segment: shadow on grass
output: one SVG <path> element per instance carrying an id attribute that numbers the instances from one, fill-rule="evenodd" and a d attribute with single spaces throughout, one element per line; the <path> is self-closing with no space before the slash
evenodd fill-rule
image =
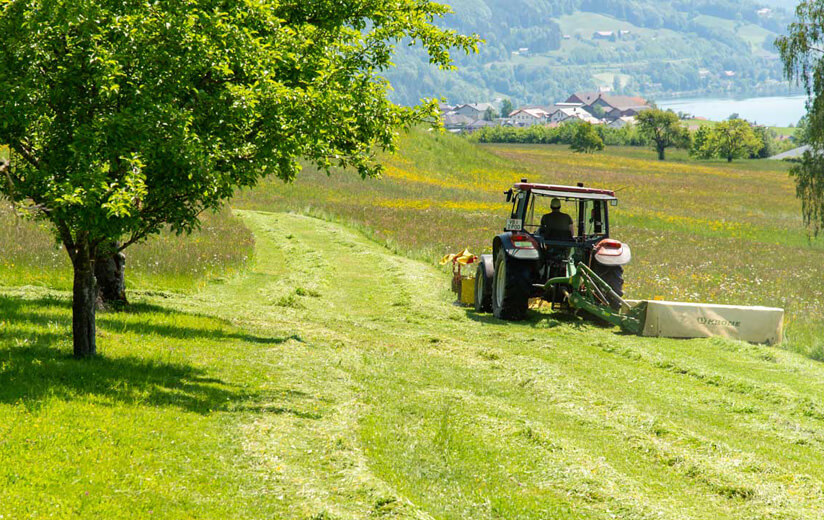
<path id="1" fill-rule="evenodd" d="M 575 316 L 569 312 L 558 311 L 548 312 L 531 309 L 528 312 L 525 320 L 519 321 L 507 321 L 496 318 L 490 313 L 479 313 L 470 308 L 465 310 L 466 315 L 468 319 L 481 323 L 488 324 L 506 325 L 537 328 L 544 329 L 551 329 L 563 325 L 569 326 L 575 328 L 582 328 L 588 325 L 600 325 L 599 321 L 592 319 L 582 319 Z"/>
<path id="2" fill-rule="evenodd" d="M 206 370 L 185 364 L 146 359 L 137 356 L 99 357 L 80 361 L 70 355 L 71 310 L 69 300 L 50 297 L 27 299 L 0 296 L 0 403 L 19 403 L 34 409 L 48 398 L 70 399 L 85 397 L 99 398 L 101 404 L 120 403 L 175 407 L 195 413 L 207 413 L 217 410 L 240 410 L 258 397 L 243 388 L 209 376 Z M 102 333 L 127 332 L 139 335 L 152 334 L 171 339 L 203 338 L 277 344 L 291 338 L 264 338 L 240 333 L 128 321 L 126 314 L 141 312 L 150 313 L 177 314 L 167 309 L 140 304 L 126 313 L 104 313 L 98 321 Z"/>

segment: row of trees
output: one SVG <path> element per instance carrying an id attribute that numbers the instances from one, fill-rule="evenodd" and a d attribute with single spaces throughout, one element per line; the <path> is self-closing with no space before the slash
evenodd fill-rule
<path id="1" fill-rule="evenodd" d="M 588 152 L 602 150 L 605 145 L 616 146 L 652 146 L 656 151 L 660 160 L 666 160 L 666 150 L 672 148 L 688 149 L 693 157 L 705 159 L 723 158 L 729 161 L 740 158 L 765 158 L 774 154 L 776 136 L 769 128 L 752 125 L 743 119 L 732 119 L 713 126 L 704 126 L 691 133 L 674 112 L 655 109 L 642 112 L 636 118 L 636 124 L 617 129 L 583 122 L 572 122 L 555 127 L 535 126 L 523 128 L 509 127 L 487 127 L 471 135 L 470 139 L 483 143 L 562 144 L 571 146 L 575 151 Z"/>

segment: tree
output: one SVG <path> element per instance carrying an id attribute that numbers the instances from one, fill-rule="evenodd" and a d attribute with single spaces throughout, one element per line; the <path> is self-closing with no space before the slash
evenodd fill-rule
<path id="1" fill-rule="evenodd" d="M 819 2 L 808 0 L 801 2 L 796 9 L 796 21 L 790 25 L 787 36 L 778 38 L 775 43 L 779 50 L 787 78 L 803 84 L 809 97 L 807 104 L 807 113 L 803 122 L 796 134 L 812 148 L 789 170 L 796 183 L 796 192 L 802 203 L 802 212 L 806 223 L 814 235 L 818 235 L 824 228 L 824 142 L 824 91 L 824 62 L 821 58 L 824 45 L 824 6 Z"/>
<path id="2" fill-rule="evenodd" d="M 721 157 L 730 162 L 737 158 L 748 157 L 759 153 L 763 147 L 763 143 L 756 134 L 751 125 L 747 121 L 740 119 L 733 119 L 718 124 L 708 134 L 700 152 L 701 157 Z"/>
<path id="3" fill-rule="evenodd" d="M 571 143 L 571 149 L 576 152 L 581 153 L 591 153 L 603 150 L 605 146 L 603 141 L 593 125 L 588 122 L 576 123 Z"/>
<path id="4" fill-rule="evenodd" d="M 777 148 L 776 143 L 777 139 L 777 135 L 775 131 L 765 126 L 757 125 L 752 127 L 755 137 L 761 142 L 761 147 L 757 150 L 752 150 L 750 154 L 749 158 L 754 159 L 765 159 L 771 157 L 777 153 Z"/>
<path id="5" fill-rule="evenodd" d="M 659 160 L 665 160 L 666 149 L 671 147 L 688 148 L 690 139 L 689 131 L 681 123 L 678 115 L 671 111 L 656 109 L 641 111 L 636 117 L 636 123 L 640 134 L 648 140 L 657 151 Z"/>
<path id="6" fill-rule="evenodd" d="M 515 110 L 512 101 L 509 99 L 504 99 L 501 106 L 501 117 L 507 118 Z"/>
<path id="7" fill-rule="evenodd" d="M 493 121 L 499 116 L 496 112 L 493 107 L 489 107 L 485 110 L 483 118 L 486 121 Z"/>
<path id="8" fill-rule="evenodd" d="M 708 159 L 712 157 L 713 150 L 708 144 L 712 131 L 712 129 L 708 126 L 700 126 L 695 132 L 692 137 L 692 143 L 690 149 L 690 154 L 695 157 L 699 158 Z"/>
<path id="9" fill-rule="evenodd" d="M 96 264 L 166 228 L 182 234 L 197 229 L 201 212 L 218 208 L 240 187 L 252 187 L 266 174 L 290 181 L 300 172 L 299 157 L 327 170 L 334 166 L 355 168 L 363 177 L 381 173 L 375 154 L 381 149 L 394 149 L 399 128 L 438 118 L 435 101 L 409 108 L 394 105 L 387 98 L 389 84 L 380 76 L 391 64 L 394 42 L 408 38 L 421 44 L 436 66 L 451 67 L 450 49 L 459 48 L 469 52 L 477 48 L 478 39 L 435 27 L 433 20 L 449 11 L 444 5 L 414 0 L 255 0 L 171 0 L 160 2 L 112 2 L 96 0 L 25 0 L 0 2 L 0 114 L 0 141 L 9 145 L 13 154 L 0 191 L 21 210 L 48 223 L 68 253 L 73 266 L 73 344 L 75 357 L 95 355 Z"/>

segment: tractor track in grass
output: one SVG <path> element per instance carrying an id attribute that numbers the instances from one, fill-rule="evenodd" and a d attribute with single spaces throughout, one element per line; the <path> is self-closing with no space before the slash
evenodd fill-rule
<path id="1" fill-rule="evenodd" d="M 257 256 L 251 272 L 207 291 L 200 297 L 221 302 L 215 310 L 243 327 L 293 329 L 314 362 L 323 382 L 302 378 L 310 393 L 328 393 L 329 413 L 317 418 L 264 416 L 244 426 L 244 442 L 264 477 L 278 475 L 279 489 L 307 511 L 326 511 L 334 518 L 358 518 L 368 514 L 415 518 L 614 518 L 820 518 L 823 512 L 819 390 L 824 370 L 818 363 L 775 349 L 719 340 L 678 341 L 636 338 L 588 324 L 535 313 L 526 323 L 505 323 L 455 307 L 450 300 L 447 276 L 423 264 L 396 256 L 363 236 L 340 225 L 298 215 L 242 212 L 241 216 L 257 236 Z M 290 456 L 291 443 L 316 447 L 319 461 Z"/>
<path id="2" fill-rule="evenodd" d="M 684 341 L 633 337 L 593 324 L 543 312 L 531 312 L 525 323 L 507 323 L 453 305 L 446 272 L 401 256 L 345 226 L 297 214 L 238 211 L 255 238 L 255 256 L 244 273 L 211 282 L 195 295 L 136 293 L 138 312 L 100 315 L 104 363 L 127 365 L 134 379 L 100 384 L 87 408 L 79 408 L 84 392 L 64 401 L 56 391 L 77 377 L 58 374 L 46 400 L 27 405 L 27 410 L 59 410 L 61 420 L 28 411 L 19 417 L 23 445 L 38 427 L 95 410 L 99 401 L 110 403 L 112 419 L 102 427 L 122 444 L 102 444 L 99 452 L 128 461 L 154 451 L 158 427 L 140 417 L 152 416 L 178 444 L 164 446 L 164 455 L 128 472 L 123 481 L 106 478 L 117 491 L 106 495 L 124 518 L 139 517 L 141 510 L 128 497 L 144 497 L 140 482 L 155 479 L 166 493 L 151 507 L 156 518 L 179 518 L 196 505 L 198 518 L 395 519 L 816 519 L 824 517 L 823 364 L 783 350 L 718 339 Z M 48 346 L 57 332 L 69 330 L 64 295 L 40 290 L 41 310 L 31 316 L 17 309 L 37 304 L 0 299 L 12 321 L 32 336 L 36 349 Z M 29 373 L 39 382 L 40 356 L 60 370 L 74 369 L 46 350 L 32 363 L 11 354 L 31 343 L 0 329 L 0 343 L 14 363 L 0 359 L 0 381 L 15 382 Z M 0 487 L 0 515 L 4 497 L 17 497 L 27 489 L 20 479 Z M 50 452 L 41 447 L 23 461 L 31 467 L 46 466 Z M 0 442 L 0 459 L 8 469 L 21 462 Z M 207 438 L 216 448 L 190 455 Z M 197 493 L 192 492 L 192 464 L 200 475 Z M 143 372 L 140 355 L 152 361 Z M 8 404 L 0 400 L 0 418 Z M 159 367 L 168 375 L 153 377 Z M 94 494 L 106 494 L 102 483 Z"/>

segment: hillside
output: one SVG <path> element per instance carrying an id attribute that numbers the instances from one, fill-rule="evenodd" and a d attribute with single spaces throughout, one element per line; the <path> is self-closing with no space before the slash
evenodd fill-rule
<path id="1" fill-rule="evenodd" d="M 266 182 L 233 201 L 234 213 L 213 215 L 203 231 L 185 240 L 164 236 L 128 256 L 131 308 L 98 314 L 100 358 L 79 362 L 70 359 L 71 307 L 64 266 L 45 255 L 53 241 L 35 227 L 17 222 L 1 207 L 0 320 L 0 515 L 4 518 L 152 518 L 344 520 L 368 518 L 443 519 L 817 519 L 822 517 L 824 397 L 824 287 L 824 244 L 807 241 L 785 164 L 765 161 L 697 162 L 678 154 L 661 164 L 648 149 L 615 148 L 586 157 L 556 146 L 478 146 L 460 138 L 416 131 L 404 138 L 401 153 L 387 158 L 385 178 L 362 181 L 352 173 L 304 171 L 297 183 Z M 632 297 L 785 305 L 789 339 L 779 348 L 716 339 L 683 341 L 636 337 L 544 309 L 531 312 L 526 323 L 507 323 L 453 305 L 446 270 L 433 265 L 442 253 L 466 246 L 483 253 L 507 212 L 501 191 L 519 178 L 617 188 L 621 202 L 612 215 L 615 234 L 632 245 L 635 260 L 627 272 L 627 290 Z"/>
<path id="2" fill-rule="evenodd" d="M 1 291 L 0 416 L 5 442 L 0 444 L 0 513 L 6 518 L 309 519 L 624 519 L 819 519 L 821 514 L 824 365 L 790 352 L 728 341 L 643 339 L 545 313 L 534 313 L 527 323 L 505 323 L 453 306 L 445 274 L 430 265 L 400 257 L 350 227 L 297 215 L 243 212 L 238 215 L 255 236 L 254 261 L 243 274 L 212 282 L 191 297 L 138 292 L 132 311 L 100 314 L 102 358 L 81 363 L 68 360 L 70 316 L 69 294 L 34 288 Z"/>
<path id="3" fill-rule="evenodd" d="M 764 5 L 751 2 L 698 2 L 634 0 L 544 0 L 513 5 L 500 0 L 469 1 L 455 0 L 450 3 L 456 12 L 441 22 L 446 26 L 465 33 L 477 33 L 487 40 L 479 55 L 458 59 L 459 70 L 455 73 L 431 70 L 422 54 L 401 45 L 397 62 L 398 67 L 386 74 L 396 89 L 395 100 L 412 104 L 423 96 L 445 97 L 453 103 L 489 100 L 499 96 L 512 98 L 520 103 L 546 103 L 566 98 L 572 91 L 608 87 L 652 97 L 664 97 L 676 94 L 785 94 L 788 90 L 773 43 L 791 21 L 789 12 L 777 7 L 767 14 L 757 12 Z M 595 32 L 611 33 L 600 39 L 594 37 Z"/>

